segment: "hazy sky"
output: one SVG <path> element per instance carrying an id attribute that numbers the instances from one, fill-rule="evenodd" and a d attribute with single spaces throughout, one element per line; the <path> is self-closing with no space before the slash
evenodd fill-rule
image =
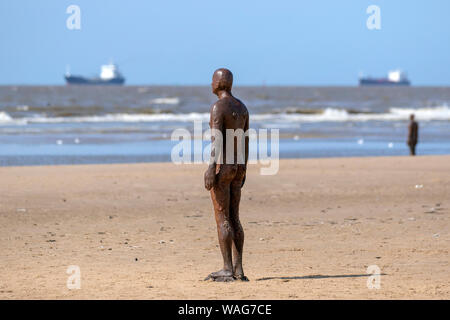
<path id="1" fill-rule="evenodd" d="M 62 84 L 66 65 L 70 65 L 72 74 L 92 75 L 99 72 L 100 65 L 113 58 L 119 65 L 129 84 L 209 84 L 212 72 L 219 67 L 228 67 L 234 72 L 236 85 L 356 85 L 359 72 L 364 71 L 365 75 L 383 76 L 389 69 L 400 68 L 407 71 L 414 85 L 450 85 L 450 1 L 446 0 L 355 0 L 273 1 L 231 0 L 223 1 L 201 0 L 69 0 L 0 0 L 0 84 Z M 65 8 L 76 3 L 81 9 L 81 30 L 70 30 L 65 26 L 68 15 Z M 381 30 L 367 30 L 367 7 L 374 4 L 381 8 Z"/>

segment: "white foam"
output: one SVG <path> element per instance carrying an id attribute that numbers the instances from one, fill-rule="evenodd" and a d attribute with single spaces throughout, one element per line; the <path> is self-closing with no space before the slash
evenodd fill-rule
<path id="1" fill-rule="evenodd" d="M 29 106 L 27 105 L 18 105 L 16 108 L 16 110 L 21 111 L 27 111 L 29 110 Z"/>
<path id="2" fill-rule="evenodd" d="M 12 121 L 14 120 L 10 117 L 8 113 L 4 112 L 0 112 L 0 123 L 7 123 Z"/>
<path id="3" fill-rule="evenodd" d="M 270 114 L 251 114 L 251 122 L 264 122 L 263 125 L 273 127 L 289 127 L 291 123 L 314 122 L 352 122 L 375 121 L 401 121 L 408 120 L 410 115 L 414 113 L 418 121 L 432 121 L 436 120 L 445 121 L 450 121 L 450 109 L 447 105 L 442 107 L 413 109 L 407 108 L 393 108 L 387 113 L 370 113 L 372 114 L 360 113 L 356 114 L 350 113 L 343 109 L 327 108 L 322 113 L 314 114 L 294 114 L 290 113 Z M 49 117 L 42 115 L 38 115 L 31 117 L 17 118 L 13 118 L 5 112 L 0 112 L 0 124 L 53 123 L 115 123 L 160 122 L 191 122 L 196 120 L 209 121 L 210 113 L 194 113 L 175 114 L 169 113 L 147 114 L 129 114 L 125 113 L 109 114 L 94 116 L 70 117 Z"/>
<path id="4" fill-rule="evenodd" d="M 327 108 L 322 113 L 314 114 L 260 114 L 252 115 L 251 118 L 254 121 L 266 121 L 295 122 L 350 122 L 379 121 L 399 121 L 408 120 L 411 114 L 415 114 L 417 120 L 420 121 L 445 120 L 450 120 L 450 108 L 444 105 L 439 107 L 414 109 L 410 108 L 391 108 L 388 113 L 349 113 L 343 109 Z"/>
<path id="5" fill-rule="evenodd" d="M 16 119 L 11 117 L 8 113 L 0 111 L 0 124 L 9 125 L 22 125 L 27 124 L 26 118 L 18 118 Z"/>
<path id="6" fill-rule="evenodd" d="M 450 120 L 450 109 L 447 105 L 443 105 L 445 106 L 414 109 L 404 108 L 391 108 L 390 111 L 393 114 L 404 117 L 409 118 L 410 114 L 414 114 L 417 120 Z"/>
<path id="7" fill-rule="evenodd" d="M 175 105 L 179 104 L 180 101 L 178 97 L 167 97 L 165 98 L 158 98 L 151 100 L 150 99 L 150 103 L 155 104 L 164 104 Z"/>

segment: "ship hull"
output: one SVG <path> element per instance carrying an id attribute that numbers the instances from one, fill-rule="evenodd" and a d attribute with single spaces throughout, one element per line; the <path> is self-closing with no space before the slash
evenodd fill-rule
<path id="1" fill-rule="evenodd" d="M 65 76 L 66 83 L 69 85 L 122 85 L 126 82 L 124 78 L 116 78 L 105 80 L 98 78 L 87 78 L 79 76 Z"/>
<path id="2" fill-rule="evenodd" d="M 362 86 L 410 86 L 410 81 L 406 80 L 398 81 L 391 81 L 387 79 L 360 79 L 359 81 L 359 85 Z"/>

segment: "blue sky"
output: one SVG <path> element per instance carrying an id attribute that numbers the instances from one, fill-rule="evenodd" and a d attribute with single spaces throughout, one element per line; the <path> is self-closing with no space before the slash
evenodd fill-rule
<path id="1" fill-rule="evenodd" d="M 223 1 L 199 0 L 132 0 L 128 1 L 110 0 L 1 0 L 0 5 L 0 84 L 62 84 L 66 65 L 70 65 L 73 74 L 92 75 L 99 72 L 99 66 L 112 58 L 118 63 L 130 85 L 147 84 L 192 85 L 209 84 L 212 72 L 222 66 L 230 68 L 235 75 L 235 84 L 244 85 L 356 85 L 359 71 L 363 71 L 366 75 L 383 76 L 389 69 L 400 68 L 407 71 L 414 85 L 450 85 L 450 0 L 411 1 L 401 0 L 355 0 L 275 1 L 231 0 Z M 366 8 L 373 3 L 381 8 L 381 30 L 370 31 L 366 27 Z M 66 26 L 67 14 L 66 9 L 71 3 L 81 7 L 81 30 L 68 30 Z"/>

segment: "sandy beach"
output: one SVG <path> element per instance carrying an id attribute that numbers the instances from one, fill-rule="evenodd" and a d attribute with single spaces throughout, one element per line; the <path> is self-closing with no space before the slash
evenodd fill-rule
<path id="1" fill-rule="evenodd" d="M 216 283 L 202 281 L 208 274 L 221 268 L 222 260 L 219 250 L 210 196 L 203 186 L 204 165 L 175 165 L 168 163 L 115 165 L 0 167 L 0 299 L 337 299 L 450 299 L 449 251 L 450 247 L 450 156 L 422 156 L 418 157 L 396 157 L 281 160 L 279 173 L 274 176 L 260 176 L 258 166 L 250 166 L 241 204 L 241 219 L 245 232 L 244 269 L 251 282 Z M 82 288 L 69 290 L 66 285 L 69 275 L 65 272 L 70 265 L 80 266 Z M 376 264 L 381 270 L 381 288 L 372 290 L 367 287 L 367 267 Z"/>

